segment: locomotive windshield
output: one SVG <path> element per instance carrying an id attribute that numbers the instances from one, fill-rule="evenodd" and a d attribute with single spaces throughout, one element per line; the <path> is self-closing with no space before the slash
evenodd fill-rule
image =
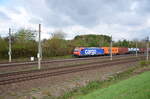
<path id="1" fill-rule="evenodd" d="M 75 52 L 81 51 L 78 49 L 74 49 L 74 53 Z"/>

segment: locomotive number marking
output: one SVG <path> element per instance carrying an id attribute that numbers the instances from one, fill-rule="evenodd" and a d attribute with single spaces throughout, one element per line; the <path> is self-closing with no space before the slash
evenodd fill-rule
<path id="1" fill-rule="evenodd" d="M 85 50 L 85 54 L 88 55 L 95 55 L 96 54 L 96 50 Z"/>

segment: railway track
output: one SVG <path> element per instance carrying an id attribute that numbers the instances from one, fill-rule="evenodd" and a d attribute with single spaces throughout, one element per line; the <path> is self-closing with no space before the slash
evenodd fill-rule
<path id="1" fill-rule="evenodd" d="M 45 60 L 40 63 L 43 64 L 55 63 L 58 62 L 56 63 L 60 62 L 58 63 L 63 62 L 76 61 L 89 60 L 98 59 L 102 59 L 109 58 L 109 56 L 104 56 L 100 57 L 96 57 L 82 58 L 74 58 L 68 59 L 54 60 Z M 14 63 L 16 62 L 10 63 L 0 63 L 0 69 L 3 68 L 5 68 L 9 67 L 10 68 L 24 66 L 24 65 L 27 66 L 36 65 L 39 63 L 36 61 L 32 62 L 20 62 Z M 135 55 L 130 55 L 126 54 L 128 55 L 123 55 L 113 56 L 116 57 L 124 57 L 133 56 Z"/>
<path id="2" fill-rule="evenodd" d="M 23 71 L 21 71 L 13 72 L 0 74 L 0 77 L 6 76 L 7 74 L 7 76 L 16 75 L 25 74 L 31 72 L 33 73 L 34 71 L 34 73 L 37 72 L 45 71 L 54 70 L 66 68 L 75 67 L 73 66 L 77 67 L 80 66 L 89 65 L 97 63 L 101 63 L 110 62 L 107 60 L 101 61 L 97 60 L 99 61 L 95 61 L 81 64 L 75 64 L 67 66 L 55 67 L 46 68 L 38 70 L 39 69 L 35 70 Z M 129 57 L 131 58 L 118 58 L 112 61 L 118 61 L 124 59 L 124 60 L 127 59 L 133 59 L 133 57 Z"/>
<path id="3" fill-rule="evenodd" d="M 49 60 L 42 62 L 42 64 L 41 69 L 56 67 L 60 67 L 74 65 L 82 64 L 87 63 L 94 62 L 98 61 L 109 60 L 109 56 L 103 56 L 105 57 L 101 56 L 103 57 L 98 57 L 82 58 L 69 59 L 61 60 Z M 0 64 L 0 74 L 13 72 L 20 71 L 24 71 L 35 70 L 39 69 L 37 67 L 37 63 L 33 62 L 31 62 L 31 64 L 27 62 L 28 63 L 20 63 L 4 64 Z M 121 58 L 126 58 L 126 57 L 130 58 L 131 57 L 136 57 L 132 55 L 117 55 L 119 56 L 114 56 L 113 60 L 114 59 Z"/>
<path id="4" fill-rule="evenodd" d="M 114 60 L 100 63 L 101 62 L 96 62 L 84 64 L 76 65 L 76 66 L 60 67 L 51 68 L 47 69 L 35 70 L 20 72 L 9 73 L 5 74 L 1 74 L 0 76 L 1 80 L 0 81 L 0 85 L 2 85 L 14 83 L 24 81 L 36 79 L 41 78 L 52 76 L 55 76 L 65 74 L 77 72 L 82 71 L 94 69 L 107 66 L 111 66 L 121 64 L 136 62 L 145 58 L 141 57 L 137 57 L 139 58 L 134 58 L 118 59 Z"/>

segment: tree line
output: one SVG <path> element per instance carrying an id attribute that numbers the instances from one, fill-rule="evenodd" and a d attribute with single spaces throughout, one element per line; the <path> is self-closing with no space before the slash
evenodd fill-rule
<path id="1" fill-rule="evenodd" d="M 42 40 L 42 56 L 45 57 L 62 56 L 67 55 L 71 55 L 75 47 L 95 47 L 110 46 L 111 37 L 106 35 L 96 35 L 92 34 L 86 35 L 78 35 L 73 38 L 75 39 L 69 40 L 65 40 L 65 38 L 66 34 L 62 31 L 55 31 L 51 36 L 49 39 L 46 39 Z M 19 31 L 14 34 L 11 35 L 12 45 L 12 58 L 24 58 L 33 56 L 36 57 L 38 52 L 38 42 L 36 39 L 37 35 L 33 31 L 25 29 L 20 29 Z M 8 58 L 8 37 L 0 37 L 0 57 L 1 59 L 5 59 Z M 113 41 L 113 46 L 120 47 L 136 47 L 136 40 L 131 41 L 124 39 L 125 40 Z M 138 41 L 138 47 L 145 47 L 145 41 L 141 41 Z"/>

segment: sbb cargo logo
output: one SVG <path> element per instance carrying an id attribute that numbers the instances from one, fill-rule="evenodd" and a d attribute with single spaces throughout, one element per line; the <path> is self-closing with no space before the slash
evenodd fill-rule
<path id="1" fill-rule="evenodd" d="M 95 55 L 96 54 L 96 50 L 85 50 L 85 54 L 88 55 Z"/>

